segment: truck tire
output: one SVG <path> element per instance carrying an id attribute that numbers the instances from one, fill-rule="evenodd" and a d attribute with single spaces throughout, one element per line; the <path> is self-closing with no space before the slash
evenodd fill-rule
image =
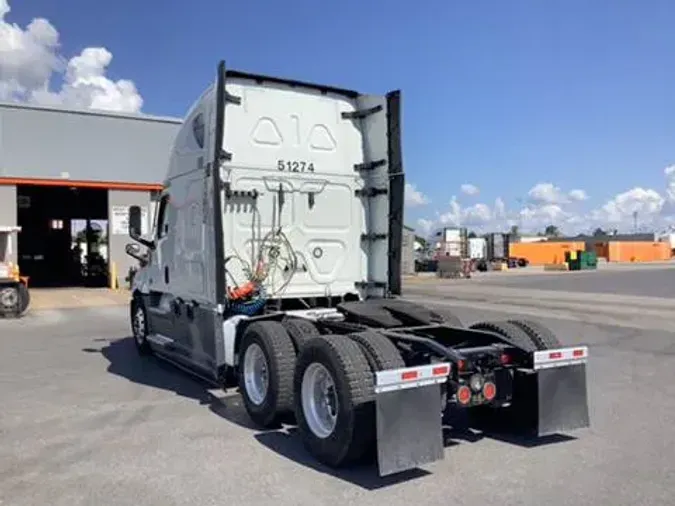
<path id="1" fill-rule="evenodd" d="M 372 446 L 375 439 L 374 392 L 374 376 L 365 355 L 358 344 L 345 336 L 326 335 L 313 339 L 305 344 L 297 359 L 294 381 L 295 407 L 295 416 L 303 443 L 310 454 L 323 464 L 333 467 L 341 467 L 360 460 Z"/>
<path id="2" fill-rule="evenodd" d="M 518 348 L 527 352 L 533 352 L 537 350 L 535 345 L 529 336 L 524 330 L 510 322 L 505 321 L 503 322 L 480 322 L 473 324 L 468 328 L 472 329 L 493 332 L 501 336 Z"/>
<path id="3" fill-rule="evenodd" d="M 148 334 L 147 313 L 145 305 L 141 299 L 135 296 L 132 300 L 130 307 L 130 312 L 131 328 L 134 341 L 137 350 L 140 355 L 148 355 L 152 354 L 152 350 L 150 344 L 147 339 Z"/>
<path id="4" fill-rule="evenodd" d="M 269 428 L 277 426 L 281 417 L 291 412 L 293 408 L 293 378 L 296 356 L 292 340 L 282 324 L 276 321 L 267 320 L 251 323 L 243 333 L 239 355 L 239 387 L 247 413 L 253 422 L 262 427 Z"/>
<path id="5" fill-rule="evenodd" d="M 361 348 L 373 372 L 403 368 L 406 366 L 397 347 L 392 342 L 384 336 L 374 331 L 365 331 L 357 333 L 350 334 L 349 338 L 356 342 Z M 441 416 L 447 403 L 447 383 L 441 384 Z"/>
<path id="6" fill-rule="evenodd" d="M 349 337 L 360 346 L 368 362 L 373 373 L 380 371 L 395 369 L 405 367 L 405 364 L 396 346 L 388 339 L 384 336 L 374 331 L 365 331 L 349 335 Z"/>
<path id="7" fill-rule="evenodd" d="M 538 350 L 543 350 L 554 349 L 562 347 L 562 344 L 552 331 L 540 323 L 528 320 L 509 320 L 509 322 L 517 326 L 525 332 L 536 346 Z"/>
<path id="8" fill-rule="evenodd" d="M 19 315 L 25 314 L 30 304 L 30 293 L 27 287 L 24 283 L 20 283 L 18 287 L 19 293 Z"/>
<path id="9" fill-rule="evenodd" d="M 20 313 L 20 300 L 19 285 L 12 284 L 10 285 L 0 286 L 0 315 L 7 317 L 18 317 Z"/>
<path id="10" fill-rule="evenodd" d="M 290 317 L 286 317 L 282 319 L 282 324 L 291 338 L 293 342 L 296 353 L 299 353 L 302 347 L 310 340 L 321 335 L 316 326 L 310 321 L 302 318 Z"/>

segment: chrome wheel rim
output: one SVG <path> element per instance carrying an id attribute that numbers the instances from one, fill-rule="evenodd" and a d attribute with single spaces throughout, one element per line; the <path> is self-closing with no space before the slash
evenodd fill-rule
<path id="1" fill-rule="evenodd" d="M 261 405 L 265 400 L 269 386 L 268 364 L 262 349 L 258 344 L 252 343 L 246 350 L 244 357 L 244 380 L 246 392 L 249 399 L 256 405 Z"/>
<path id="2" fill-rule="evenodd" d="M 134 336 L 136 340 L 139 345 L 143 345 L 145 341 L 145 313 L 142 307 L 138 306 L 134 314 L 133 327 L 134 332 Z"/>
<path id="3" fill-rule="evenodd" d="M 339 405 L 334 379 L 326 367 L 319 363 L 311 363 L 303 375 L 301 390 L 302 407 L 306 422 L 313 434 L 322 439 L 329 437 L 333 432 L 336 426 L 338 409 Z"/>
<path id="4" fill-rule="evenodd" d="M 14 288 L 7 288 L 0 290 L 0 305 L 7 309 L 16 307 L 18 303 L 18 291 Z"/>

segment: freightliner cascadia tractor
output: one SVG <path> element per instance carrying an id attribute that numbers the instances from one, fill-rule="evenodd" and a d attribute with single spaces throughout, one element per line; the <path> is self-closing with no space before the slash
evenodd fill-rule
<path id="1" fill-rule="evenodd" d="M 382 477 L 444 458 L 443 418 L 463 410 L 489 418 L 516 421 L 512 426 L 536 436 L 578 429 L 589 425 L 586 386 L 587 346 L 563 347 L 550 330 L 535 322 L 514 319 L 480 322 L 466 327 L 457 319 L 401 298 L 401 251 L 404 193 L 404 177 L 401 149 L 401 93 L 395 90 L 383 96 L 226 69 L 221 61 L 215 81 L 191 107 L 176 138 L 150 236 L 141 236 L 141 208 L 130 207 L 128 253 L 143 262 L 133 281 L 129 318 L 139 353 L 156 355 L 220 387 L 238 386 L 248 415 L 259 427 L 276 427 L 283 419 L 294 422 L 308 452 L 320 462 L 338 468 L 375 455 Z"/>

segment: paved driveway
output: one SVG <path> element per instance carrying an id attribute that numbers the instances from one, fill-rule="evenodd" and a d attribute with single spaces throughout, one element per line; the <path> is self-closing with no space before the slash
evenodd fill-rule
<path id="1" fill-rule="evenodd" d="M 656 320 L 636 316 L 630 303 L 623 306 L 623 320 L 617 320 L 617 313 L 587 313 L 572 307 L 554 310 L 522 299 L 513 306 L 519 311 L 556 316 L 545 320 L 566 342 L 591 344 L 589 375 L 593 428 L 577 434 L 578 439 L 555 439 L 539 446 L 467 433 L 449 433 L 446 459 L 423 470 L 380 481 L 373 466 L 335 473 L 316 464 L 306 454 L 291 431 L 260 432 L 250 427 L 237 395 L 212 391 L 168 365 L 139 358 L 132 347 L 123 306 L 37 312 L 20 321 L 0 322 L 0 395 L 4 403 L 0 412 L 0 499 L 2 505 L 118 505 L 270 505 L 279 506 L 356 504 L 361 505 L 567 505 L 571 504 L 672 505 L 675 494 L 675 347 L 675 320 L 664 310 Z M 411 297 L 431 299 L 443 311 L 452 309 L 465 323 L 488 318 L 505 318 L 503 299 L 488 289 L 478 301 L 446 298 L 437 292 L 411 293 Z"/>

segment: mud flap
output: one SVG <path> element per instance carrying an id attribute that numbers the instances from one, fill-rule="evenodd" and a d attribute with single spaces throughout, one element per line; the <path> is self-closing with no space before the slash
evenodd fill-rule
<path id="1" fill-rule="evenodd" d="M 534 370 L 517 370 L 514 379 L 514 406 L 520 426 L 526 433 L 539 437 L 570 432 L 590 426 L 586 374 L 587 347 L 552 350 L 534 352 Z"/>
<path id="2" fill-rule="evenodd" d="M 539 370 L 537 374 L 538 392 L 538 420 L 537 435 L 542 436 L 573 431 L 579 429 L 588 427 L 590 423 L 587 393 L 586 376 L 586 364 L 581 364 L 555 368 Z"/>
<path id="3" fill-rule="evenodd" d="M 377 454 L 380 477 L 408 470 L 443 459 L 444 451 L 441 414 L 442 410 L 440 384 L 446 382 L 450 369 L 449 364 L 436 364 L 427 366 L 383 371 L 376 374 L 376 401 Z"/>

